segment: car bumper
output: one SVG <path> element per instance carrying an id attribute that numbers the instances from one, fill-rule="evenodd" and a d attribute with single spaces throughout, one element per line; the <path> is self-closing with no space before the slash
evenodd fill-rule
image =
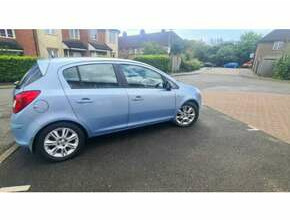
<path id="1" fill-rule="evenodd" d="M 19 124 L 11 122 L 10 127 L 16 143 L 20 146 L 22 147 L 29 148 L 31 150 L 32 148 L 31 137 L 28 137 L 26 133 L 26 129 L 27 129 L 23 124 Z"/>

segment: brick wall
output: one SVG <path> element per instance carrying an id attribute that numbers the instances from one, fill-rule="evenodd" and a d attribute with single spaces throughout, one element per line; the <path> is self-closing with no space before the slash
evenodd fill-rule
<path id="1" fill-rule="evenodd" d="M 31 29 L 17 29 L 15 30 L 16 40 L 21 46 L 24 50 L 24 55 L 35 56 L 39 55 L 38 54 L 36 46 L 36 43 L 34 39 L 33 30 Z"/>
<path id="2" fill-rule="evenodd" d="M 97 36 L 98 34 L 97 38 L 98 42 L 105 43 L 106 43 L 106 30 L 98 30 Z"/>
<path id="3" fill-rule="evenodd" d="M 62 39 L 65 40 L 69 40 L 69 30 L 67 29 L 62 29 Z"/>

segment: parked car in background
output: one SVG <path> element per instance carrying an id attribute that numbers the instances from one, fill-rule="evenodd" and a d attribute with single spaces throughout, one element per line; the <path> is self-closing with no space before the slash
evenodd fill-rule
<path id="1" fill-rule="evenodd" d="M 253 64 L 253 60 L 251 60 L 247 62 L 242 65 L 243 68 L 251 68 Z"/>
<path id="2" fill-rule="evenodd" d="M 215 67 L 216 65 L 210 62 L 206 62 L 202 65 L 205 67 Z"/>
<path id="3" fill-rule="evenodd" d="M 13 112 L 11 120 L 11 126 L 16 142 L 21 146 L 27 147 L 33 152 L 38 152 L 44 157 L 53 161 L 60 161 L 68 159 L 76 155 L 84 146 L 87 138 L 118 131 L 166 121 L 173 121 L 177 126 L 184 127 L 192 125 L 198 118 L 201 105 L 201 92 L 196 88 L 177 81 L 173 78 L 159 70 L 149 65 L 134 61 L 116 59 L 96 58 L 58 58 L 49 60 L 38 60 L 37 64 L 33 66 L 17 85 L 14 91 L 14 97 Z"/>
<path id="4" fill-rule="evenodd" d="M 232 62 L 224 64 L 224 67 L 227 68 L 238 68 L 239 66 L 240 65 L 236 62 Z"/>

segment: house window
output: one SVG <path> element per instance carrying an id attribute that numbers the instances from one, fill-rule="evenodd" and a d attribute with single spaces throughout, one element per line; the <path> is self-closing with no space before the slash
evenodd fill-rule
<path id="1" fill-rule="evenodd" d="M 275 50 L 279 50 L 283 49 L 284 45 L 284 42 L 282 41 L 276 41 L 275 43 L 274 41 L 273 48 L 271 49 Z"/>
<path id="2" fill-rule="evenodd" d="M 56 29 L 45 29 L 44 32 L 48 35 L 56 35 Z"/>
<path id="3" fill-rule="evenodd" d="M 58 49 L 50 48 L 47 49 L 49 58 L 52 58 L 59 57 L 58 53 Z"/>
<path id="4" fill-rule="evenodd" d="M 80 33 L 79 29 L 70 29 L 69 31 L 69 35 L 70 39 L 80 39 Z"/>
<path id="5" fill-rule="evenodd" d="M 11 38 L 15 38 L 15 33 L 13 29 L 0 29 L 0 37 Z"/>
<path id="6" fill-rule="evenodd" d="M 116 42 L 116 33 L 114 32 L 109 32 L 109 41 L 111 44 L 115 44 Z"/>
<path id="7" fill-rule="evenodd" d="M 97 41 L 98 40 L 97 37 L 97 30 L 91 30 L 89 31 L 90 35 L 90 39 Z"/>

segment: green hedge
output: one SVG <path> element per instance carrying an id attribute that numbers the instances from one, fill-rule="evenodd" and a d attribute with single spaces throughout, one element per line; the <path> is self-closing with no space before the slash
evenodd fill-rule
<path id="1" fill-rule="evenodd" d="M 281 58 L 280 58 L 274 66 L 274 71 L 273 78 L 283 79 L 286 80 L 290 80 L 290 56 L 285 56 Z"/>
<path id="2" fill-rule="evenodd" d="M 188 61 L 186 61 L 182 59 L 180 67 L 180 72 L 188 72 L 200 69 L 202 67 L 202 63 L 198 60 L 197 59 L 193 59 Z"/>
<path id="3" fill-rule="evenodd" d="M 153 66 L 167 73 L 170 71 L 170 58 L 166 55 L 141 55 L 136 57 L 135 56 L 134 60 L 148 64 Z"/>
<path id="4" fill-rule="evenodd" d="M 1 55 L 0 58 L 0 82 L 14 82 L 20 80 L 25 73 L 29 70 L 36 61 L 37 58 L 33 57 L 23 56 L 15 56 Z"/>

